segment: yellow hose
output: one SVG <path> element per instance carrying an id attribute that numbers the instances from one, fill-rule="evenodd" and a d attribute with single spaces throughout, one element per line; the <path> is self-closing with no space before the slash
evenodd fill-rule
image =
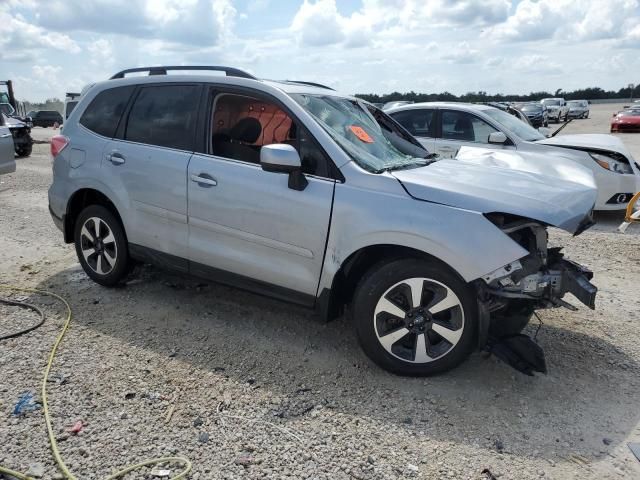
<path id="1" fill-rule="evenodd" d="M 0 289 L 21 292 L 32 293 L 50 296 L 56 298 L 65 305 L 67 313 L 66 319 L 61 330 L 56 339 L 49 355 L 42 382 L 41 393 L 44 415 L 49 441 L 54 458 L 59 469 L 67 480 L 77 480 L 77 477 L 72 474 L 63 460 L 60 454 L 53 430 L 48 404 L 46 388 L 49 374 L 58 348 L 62 341 L 70 325 L 72 317 L 72 311 L 68 302 L 58 294 L 42 290 L 15 287 L 4 285 L 0 285 Z M 169 462 L 182 464 L 184 467 L 180 473 L 169 480 L 179 480 L 185 478 L 192 468 L 192 464 L 188 459 L 181 457 L 163 457 L 161 458 L 151 459 L 126 467 L 119 471 L 107 477 L 105 480 L 115 480 L 136 469 L 146 466 Z M 0 472 L 14 477 L 21 480 L 36 480 L 25 474 L 0 466 Z"/>
<path id="2" fill-rule="evenodd" d="M 625 222 L 631 223 L 634 222 L 640 222 L 640 218 L 636 215 L 634 215 L 634 206 L 636 202 L 640 201 L 640 192 L 637 192 L 632 198 L 628 204 L 626 208 L 625 215 Z"/>

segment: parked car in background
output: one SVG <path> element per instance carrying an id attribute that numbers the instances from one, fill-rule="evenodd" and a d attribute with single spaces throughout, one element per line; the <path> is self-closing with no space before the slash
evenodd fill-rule
<path id="1" fill-rule="evenodd" d="M 588 118 L 590 111 L 589 102 L 586 100 L 571 100 L 567 102 L 569 109 L 569 118 Z"/>
<path id="2" fill-rule="evenodd" d="M 16 163 L 15 158 L 13 136 L 7 124 L 7 118 L 4 113 L 0 113 L 0 175 L 14 172 L 16 169 Z"/>
<path id="3" fill-rule="evenodd" d="M 610 129 L 611 133 L 626 132 L 640 132 L 640 108 L 636 109 L 629 109 L 620 111 L 613 115 Z"/>
<path id="4" fill-rule="evenodd" d="M 563 98 L 545 98 L 539 102 L 546 107 L 548 112 L 548 117 L 549 121 L 554 121 L 558 123 L 564 120 L 565 122 L 568 118 L 569 108 L 566 102 Z"/>
<path id="5" fill-rule="evenodd" d="M 548 138 L 534 128 L 503 111 L 489 106 L 473 104 L 435 102 L 431 103 L 418 103 L 396 108 L 386 112 L 415 136 L 426 149 L 444 158 L 455 158 L 461 146 L 532 152 L 578 162 L 592 171 L 598 188 L 598 196 L 595 208 L 599 210 L 609 210 L 624 209 L 629 200 L 640 188 L 640 168 L 631 154 L 620 140 L 611 135 L 591 134 L 562 135 Z"/>
<path id="6" fill-rule="evenodd" d="M 394 108 L 399 106 L 406 105 L 414 103 L 413 101 L 392 101 L 384 104 L 382 107 L 383 110 L 387 110 L 391 108 Z"/>
<path id="7" fill-rule="evenodd" d="M 65 98 L 64 112 L 65 114 L 64 118 L 67 119 L 77 104 L 81 95 L 80 93 L 67 92 Z"/>
<path id="8" fill-rule="evenodd" d="M 557 226 L 577 235 L 591 225 L 591 210 L 596 194 L 592 177 L 581 183 L 570 176 L 560 178 L 448 161 L 434 162 L 416 140 L 388 116 L 356 98 L 301 82 L 260 80 L 241 70 L 223 67 L 193 67 L 227 73 L 223 75 L 167 75 L 168 70 L 191 70 L 181 66 L 126 70 L 88 89 L 70 116 L 62 134 L 52 137 L 53 181 L 49 191 L 49 209 L 66 242 L 74 244 L 83 270 L 97 283 L 113 287 L 127 276 L 132 259 L 144 260 L 317 309 L 326 319 L 338 315 L 348 303 L 360 344 L 370 358 L 385 369 L 399 374 L 428 375 L 450 370 L 466 358 L 474 347 L 524 329 L 535 309 L 561 305 L 560 298 L 569 292 L 593 309 L 597 289 L 588 282 L 592 274 L 547 246 L 546 226 Z M 148 70 L 149 76 L 126 76 Z"/>
<path id="9" fill-rule="evenodd" d="M 522 112 L 526 115 L 529 121 L 534 128 L 544 127 L 548 127 L 548 112 L 546 108 L 543 104 L 539 103 L 526 103 L 519 107 Z"/>
<path id="10" fill-rule="evenodd" d="M 32 118 L 33 126 L 44 127 L 52 127 L 57 124 L 61 126 L 64 122 L 62 115 L 58 111 L 42 110 L 36 112 Z"/>

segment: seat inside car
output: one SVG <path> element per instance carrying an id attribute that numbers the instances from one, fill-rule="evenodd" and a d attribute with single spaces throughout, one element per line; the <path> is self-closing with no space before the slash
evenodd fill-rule
<path id="1" fill-rule="evenodd" d="M 213 154 L 220 156 L 255 163 L 259 163 L 260 155 L 260 146 L 254 145 L 261 135 L 262 131 L 262 127 L 260 121 L 253 117 L 246 117 L 241 119 L 230 129 L 228 134 L 222 133 L 213 136 Z"/>

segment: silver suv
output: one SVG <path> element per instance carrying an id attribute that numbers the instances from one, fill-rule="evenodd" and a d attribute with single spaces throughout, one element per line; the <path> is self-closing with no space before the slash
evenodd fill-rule
<path id="1" fill-rule="evenodd" d="M 592 273 L 564 259 L 558 248 L 547 248 L 546 226 L 553 225 L 577 234 L 588 226 L 596 192 L 592 182 L 577 183 L 556 178 L 447 160 L 436 162 L 407 131 L 376 107 L 322 86 L 303 82 L 259 80 L 240 70 L 223 67 L 196 67 L 225 72 L 226 76 L 167 74 L 169 70 L 187 70 L 185 66 L 127 70 L 89 88 L 72 112 L 61 135 L 51 139 L 54 179 L 49 191 L 50 211 L 66 242 L 73 243 L 86 274 L 101 285 L 112 286 L 126 278 L 133 261 L 143 261 L 214 280 L 316 309 L 325 319 L 336 317 L 349 305 L 358 338 L 366 354 L 382 367 L 399 374 L 426 375 L 448 370 L 460 363 L 475 347 L 483 347 L 522 330 L 535 309 L 567 304 L 561 299 L 568 291 L 593 309 L 596 290 L 589 282 Z M 144 69 L 150 76 L 129 76 Z"/>

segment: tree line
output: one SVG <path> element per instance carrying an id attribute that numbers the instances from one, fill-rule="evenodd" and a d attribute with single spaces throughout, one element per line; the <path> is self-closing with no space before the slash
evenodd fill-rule
<path id="1" fill-rule="evenodd" d="M 419 93 L 412 91 L 404 93 L 396 92 L 381 95 L 377 94 L 356 94 L 357 97 L 373 103 L 384 103 L 392 101 L 406 100 L 416 102 L 447 101 L 470 102 L 513 101 L 537 101 L 542 98 L 553 97 L 562 97 L 567 100 L 590 100 L 615 98 L 626 99 L 640 97 L 640 85 L 636 85 L 632 92 L 628 86 L 621 88 L 617 91 L 595 87 L 566 91 L 558 89 L 554 92 L 543 91 L 531 92 L 527 94 L 489 94 L 485 91 L 469 92 L 459 96 L 446 91 L 441 93 Z"/>

